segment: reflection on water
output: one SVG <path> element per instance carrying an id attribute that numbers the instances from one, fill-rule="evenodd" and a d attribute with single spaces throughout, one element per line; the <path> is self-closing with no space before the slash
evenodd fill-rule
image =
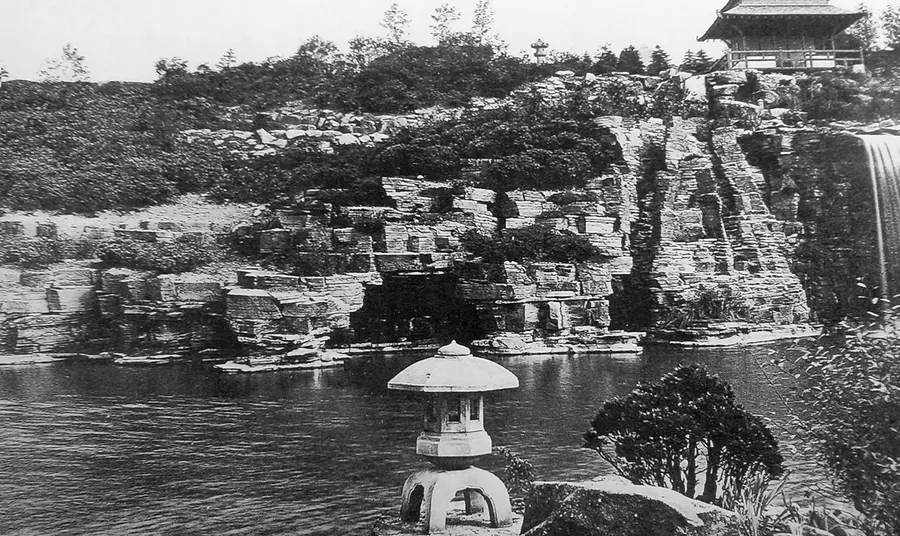
<path id="1" fill-rule="evenodd" d="M 426 465 L 414 455 L 419 422 L 416 396 L 386 391 L 386 380 L 417 357 L 359 360 L 346 370 L 301 371 L 225 377 L 202 367 L 124 368 L 101 364 L 73 363 L 0 368 L 0 496 L 3 500 L 0 534 L 365 534 L 376 516 L 387 509 L 396 509 L 403 480 L 412 469 Z M 695 351 L 649 348 L 641 358 L 603 356 L 507 358 L 502 362 L 520 378 L 519 390 L 492 394 L 486 407 L 486 425 L 496 445 L 507 446 L 533 463 L 540 478 L 584 479 L 606 471 L 596 454 L 580 448 L 581 436 L 604 399 L 629 392 L 639 380 L 655 380 L 679 363 L 702 362 L 733 384 L 739 400 L 753 412 L 784 422 L 785 409 L 757 366 L 770 350 L 759 348 L 724 351 Z M 799 482 L 811 478 L 813 466 L 795 461 L 785 452 Z M 490 458 L 480 465 L 492 470 L 502 470 L 497 459 Z"/>

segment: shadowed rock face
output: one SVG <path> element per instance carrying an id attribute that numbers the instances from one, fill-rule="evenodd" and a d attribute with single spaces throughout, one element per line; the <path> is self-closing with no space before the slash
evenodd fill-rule
<path id="1" fill-rule="evenodd" d="M 735 536 L 739 534 L 736 516 L 732 513 L 712 505 L 693 500 L 666 488 L 635 485 L 620 477 L 606 477 L 601 480 L 575 483 L 557 482 L 538 482 L 527 499 L 522 534 L 528 536 L 564 536 L 576 534 L 582 536 L 670 536 L 674 535 L 697 536 Z"/>

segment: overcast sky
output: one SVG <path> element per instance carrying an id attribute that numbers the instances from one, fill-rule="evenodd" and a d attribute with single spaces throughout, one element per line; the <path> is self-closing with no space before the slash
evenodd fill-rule
<path id="1" fill-rule="evenodd" d="M 273 56 L 290 56 L 303 41 L 317 34 L 346 50 L 346 42 L 356 35 L 374 36 L 384 34 L 379 23 L 393 0 L 0 0 L 0 66 L 5 66 L 12 79 L 35 79 L 45 59 L 59 56 L 63 46 L 70 42 L 86 59 L 86 64 L 94 81 L 121 80 L 150 81 L 155 78 L 154 65 L 159 58 L 176 56 L 187 60 L 191 69 L 202 63 L 214 65 L 228 48 L 234 49 L 239 62 L 260 61 Z M 579 53 L 595 51 L 607 43 L 617 52 L 627 45 L 661 45 L 675 59 L 680 59 L 686 50 L 703 48 L 717 56 L 724 48 L 720 42 L 699 44 L 696 40 L 715 18 L 716 10 L 724 6 L 724 0 L 493 0 L 496 32 L 508 43 L 511 54 L 530 49 L 529 45 L 539 37 L 550 44 L 551 49 Z M 411 18 L 410 37 L 419 44 L 432 44 L 428 28 L 433 11 L 446 0 L 396 0 Z M 458 30 L 468 29 L 476 0 L 449 1 L 463 13 Z M 833 4 L 851 9 L 858 1 L 835 0 Z M 877 11 L 889 0 L 873 0 L 866 3 Z"/>

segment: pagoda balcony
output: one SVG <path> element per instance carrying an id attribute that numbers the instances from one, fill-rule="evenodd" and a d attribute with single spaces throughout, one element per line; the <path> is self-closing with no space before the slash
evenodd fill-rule
<path id="1" fill-rule="evenodd" d="M 829 69 L 837 67 L 850 67 L 863 64 L 864 56 L 862 50 L 829 50 L 799 49 L 795 50 L 781 49 L 773 50 L 728 50 L 727 55 L 727 64 L 729 69 L 786 70 L 796 70 Z"/>

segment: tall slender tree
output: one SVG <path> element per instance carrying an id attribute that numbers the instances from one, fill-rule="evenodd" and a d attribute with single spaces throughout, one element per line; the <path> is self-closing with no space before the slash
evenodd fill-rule
<path id="1" fill-rule="evenodd" d="M 844 32 L 852 41 L 852 46 L 857 46 L 867 53 L 874 50 L 879 36 L 879 29 L 876 21 L 868 7 L 864 3 L 857 4 L 857 10 L 865 15 Z"/>
<path id="2" fill-rule="evenodd" d="M 43 82 L 84 82 L 90 80 L 90 74 L 85 64 L 85 59 L 71 43 L 67 43 L 63 48 L 61 56 L 57 58 L 48 58 L 38 73 L 39 80 Z"/>
<path id="3" fill-rule="evenodd" d="M 436 9 L 431 16 L 433 23 L 430 25 L 432 37 L 440 44 L 447 43 L 454 34 L 453 28 L 453 24 L 460 19 L 460 14 L 457 8 L 447 3 L 444 3 Z"/>
<path id="4" fill-rule="evenodd" d="M 647 74 L 655 76 L 671 67 L 671 62 L 668 54 L 658 45 L 652 51 L 650 64 L 647 68 Z"/>
<path id="5" fill-rule="evenodd" d="M 233 48 L 229 48 L 225 53 L 220 59 L 216 66 L 217 70 L 223 71 L 227 70 L 235 66 L 237 62 L 235 53 Z"/>
<path id="6" fill-rule="evenodd" d="M 696 56 L 694 52 L 690 49 L 685 52 L 681 65 L 680 64 L 679 68 L 684 71 L 694 71 L 696 63 Z"/>
<path id="7" fill-rule="evenodd" d="M 900 7 L 894 4 L 889 4 L 882 13 L 880 19 L 882 29 L 888 46 L 895 50 L 900 49 Z"/>
<path id="8" fill-rule="evenodd" d="M 494 18 L 495 12 L 491 0 L 478 0 L 473 17 L 472 28 L 470 35 L 473 42 L 478 45 L 489 45 L 496 46 L 500 44 L 500 40 L 499 36 L 493 33 Z"/>
<path id="9" fill-rule="evenodd" d="M 408 15 L 397 3 L 393 3 L 385 13 L 380 25 L 388 31 L 388 41 L 392 46 L 399 47 L 405 46 L 408 42 L 407 38 L 410 21 Z"/>

